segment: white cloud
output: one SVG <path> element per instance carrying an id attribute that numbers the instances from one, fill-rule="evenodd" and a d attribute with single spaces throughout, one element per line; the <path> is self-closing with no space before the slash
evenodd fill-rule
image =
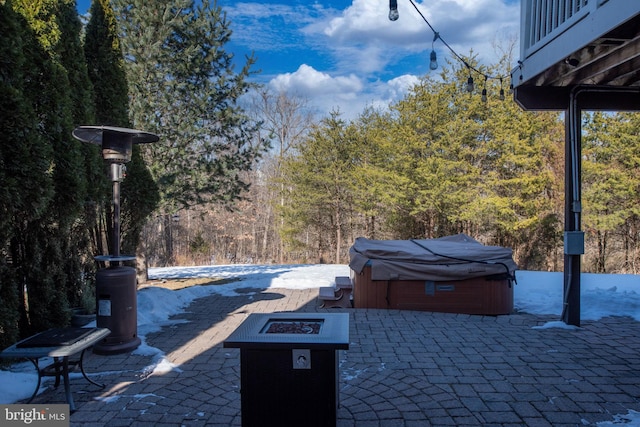
<path id="1" fill-rule="evenodd" d="M 392 79 L 387 84 L 391 94 L 390 99 L 397 100 L 401 99 L 409 90 L 419 82 L 419 78 L 414 75 L 405 75 Z"/>
<path id="2" fill-rule="evenodd" d="M 354 118 L 360 112 L 363 105 L 359 100 L 362 95 L 364 85 L 360 78 L 353 74 L 342 76 L 333 76 L 325 72 L 321 72 L 306 64 L 302 64 L 295 72 L 281 74 L 272 79 L 269 83 L 270 87 L 279 92 L 284 92 L 310 99 L 319 116 L 323 117 L 333 110 L 343 113 L 344 118 Z"/>
<path id="3" fill-rule="evenodd" d="M 355 74 L 333 77 L 326 73 L 318 71 L 306 64 L 302 64 L 296 72 L 282 74 L 271 80 L 270 85 L 280 91 L 291 91 L 300 93 L 309 96 L 329 95 L 340 96 L 349 96 L 362 90 L 363 86 L 362 82 Z"/>
<path id="4" fill-rule="evenodd" d="M 322 117 L 332 110 L 340 111 L 345 119 L 354 119 L 368 106 L 383 109 L 387 108 L 389 104 L 401 99 L 411 87 L 418 83 L 419 79 L 416 75 L 403 75 L 387 81 L 364 82 L 354 74 L 346 76 L 333 76 L 328 73 L 318 71 L 306 64 L 302 64 L 296 72 L 280 74 L 268 83 L 274 90 L 298 95 L 310 99 L 317 108 Z"/>
<path id="5" fill-rule="evenodd" d="M 419 83 L 420 79 L 417 75 L 406 74 L 387 81 L 379 81 L 374 83 L 369 86 L 367 93 L 362 95 L 362 98 L 367 101 L 363 103 L 363 107 L 368 106 L 378 109 L 387 109 L 390 105 L 399 101 L 407 94 L 412 87 Z"/>
<path id="6" fill-rule="evenodd" d="M 347 40 L 358 42 L 365 42 L 369 43 L 380 40 L 384 40 L 384 34 L 393 28 L 394 23 L 388 20 L 387 15 L 387 3 L 374 0 L 354 0 L 351 6 L 344 10 L 341 16 L 333 18 L 327 23 L 323 29 L 324 34 L 333 39 L 344 41 Z"/>

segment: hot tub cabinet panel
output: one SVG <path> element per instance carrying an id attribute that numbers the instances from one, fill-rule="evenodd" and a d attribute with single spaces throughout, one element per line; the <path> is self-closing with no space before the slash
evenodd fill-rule
<path id="1" fill-rule="evenodd" d="M 366 266 L 360 274 L 355 274 L 354 287 L 354 308 L 383 308 L 484 315 L 495 315 L 510 314 L 513 310 L 513 286 L 509 279 L 493 279 L 489 277 L 481 277 L 462 280 L 448 281 L 441 281 L 395 280 L 383 281 L 371 279 L 371 268 Z"/>

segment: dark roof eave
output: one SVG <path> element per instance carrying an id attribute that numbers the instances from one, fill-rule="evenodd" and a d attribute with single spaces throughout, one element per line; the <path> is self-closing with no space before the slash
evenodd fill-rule
<path id="1" fill-rule="evenodd" d="M 580 91 L 579 105 L 582 110 L 604 111 L 640 111 L 640 87 L 636 86 L 631 87 L 583 85 L 577 86 L 534 86 L 522 85 L 514 88 L 514 100 L 525 110 L 568 110 L 572 91 Z"/>

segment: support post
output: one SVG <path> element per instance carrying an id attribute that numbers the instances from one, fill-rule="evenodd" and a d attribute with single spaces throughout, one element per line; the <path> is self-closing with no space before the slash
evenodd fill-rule
<path id="1" fill-rule="evenodd" d="M 562 320 L 569 325 L 580 326 L 580 292 L 581 256 L 584 252 L 584 235 L 581 229 L 581 110 L 578 105 L 577 98 L 579 91 L 575 90 L 571 92 L 569 107 L 565 114 L 565 215 L 564 238 L 564 294 Z"/>

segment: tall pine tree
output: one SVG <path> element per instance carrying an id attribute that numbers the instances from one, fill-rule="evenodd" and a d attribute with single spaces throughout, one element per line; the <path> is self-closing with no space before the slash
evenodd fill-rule
<path id="1" fill-rule="evenodd" d="M 130 116 L 135 127 L 158 134 L 161 142 L 142 146 L 144 156 L 161 193 L 161 213 L 171 213 L 181 208 L 208 203 L 227 203 L 240 198 L 247 185 L 240 173 L 250 169 L 265 146 L 262 141 L 254 141 L 256 128 L 236 101 L 252 87 L 246 80 L 254 61 L 250 57 L 239 73 L 234 72 L 233 57 L 223 49 L 232 35 L 222 9 L 206 0 L 197 3 L 192 0 L 138 0 L 133 2 L 118 0 L 116 11 L 121 32 L 130 99 Z"/>
<path id="2" fill-rule="evenodd" d="M 83 267 L 86 258 L 86 235 L 82 219 L 86 189 L 86 163 L 83 148 L 71 136 L 75 120 L 92 119 L 91 106 L 86 105 L 86 97 L 90 92 L 79 36 L 80 25 L 73 0 L 40 0 L 36 1 L 16 0 L 12 6 L 24 19 L 36 42 L 29 45 L 25 52 L 30 56 L 26 63 L 38 70 L 45 68 L 46 72 L 32 73 L 23 89 L 24 97 L 37 115 L 36 128 L 48 146 L 48 167 L 46 176 L 50 177 L 53 190 L 53 195 L 39 218 L 31 220 L 24 219 L 17 225 L 11 245 L 11 255 L 20 292 L 26 289 L 21 319 L 23 334 L 66 324 L 70 316 L 69 303 L 82 285 Z"/>
<path id="3" fill-rule="evenodd" d="M 26 266 L 23 248 L 26 237 L 22 234 L 30 224 L 45 220 L 47 209 L 54 196 L 54 185 L 52 175 L 52 146 L 39 127 L 41 115 L 45 112 L 39 107 L 44 101 L 41 96 L 47 84 L 52 65 L 48 55 L 44 52 L 24 17 L 14 11 L 12 0 L 0 3 L 0 128 L 3 132 L 0 136 L 0 328 L 0 347 L 4 348 L 20 338 L 19 322 L 27 326 L 23 289 L 25 281 L 24 270 Z M 40 266 L 34 264 L 33 269 L 38 270 Z"/>
<path id="4" fill-rule="evenodd" d="M 314 262 L 331 262 L 340 263 L 346 253 L 342 251 L 344 236 L 350 222 L 350 213 L 355 185 L 350 172 L 358 155 L 357 145 L 358 140 L 354 128 L 341 119 L 339 112 L 333 111 L 328 118 L 323 119 L 319 124 L 313 127 L 308 136 L 300 146 L 298 155 L 286 159 L 283 168 L 283 178 L 289 203 L 281 208 L 285 226 L 282 231 L 282 238 L 291 248 L 304 249 L 310 253 Z M 304 233 L 300 232 L 307 226 L 314 236 L 313 245 L 303 239 Z"/>
<path id="5" fill-rule="evenodd" d="M 128 109 L 128 90 L 121 46 L 117 30 L 116 18 L 110 0 L 94 0 L 90 9 L 91 16 L 85 31 L 85 54 L 90 78 L 94 87 L 94 101 L 96 112 L 96 124 L 124 127 L 131 127 Z M 159 198 L 157 188 L 142 158 L 140 146 L 134 144 L 131 162 L 126 164 L 127 174 L 122 186 L 122 253 L 133 254 L 137 252 L 139 259 L 144 259 L 144 251 L 137 251 L 140 243 L 141 230 L 149 216 L 157 206 Z M 110 227 L 111 212 L 110 208 L 111 194 L 111 187 L 103 185 L 103 209 L 98 210 L 101 220 L 96 222 L 96 243 L 100 242 L 104 233 L 109 241 L 112 234 Z M 113 242 L 109 242 L 109 252 L 113 253 Z M 106 253 L 105 248 L 97 247 L 100 253 Z M 139 274 L 139 280 L 144 281 L 147 277 Z M 139 272 L 145 272 L 146 268 L 140 268 Z M 99 227 L 103 223 L 107 227 Z"/>
<path id="6" fill-rule="evenodd" d="M 624 241 L 629 232 L 628 226 L 637 220 L 640 183 L 637 172 L 640 159 L 637 141 L 637 114 L 612 114 L 596 112 L 586 115 L 585 123 L 585 134 L 583 138 L 583 190 L 584 208 L 583 221 L 589 240 L 596 242 L 594 250 L 586 252 L 586 262 L 592 265 L 593 270 L 600 273 L 607 272 L 610 253 L 614 247 L 613 241 Z M 628 247 L 625 251 L 627 265 L 629 260 Z M 623 239 L 612 239 L 617 235 Z"/>

